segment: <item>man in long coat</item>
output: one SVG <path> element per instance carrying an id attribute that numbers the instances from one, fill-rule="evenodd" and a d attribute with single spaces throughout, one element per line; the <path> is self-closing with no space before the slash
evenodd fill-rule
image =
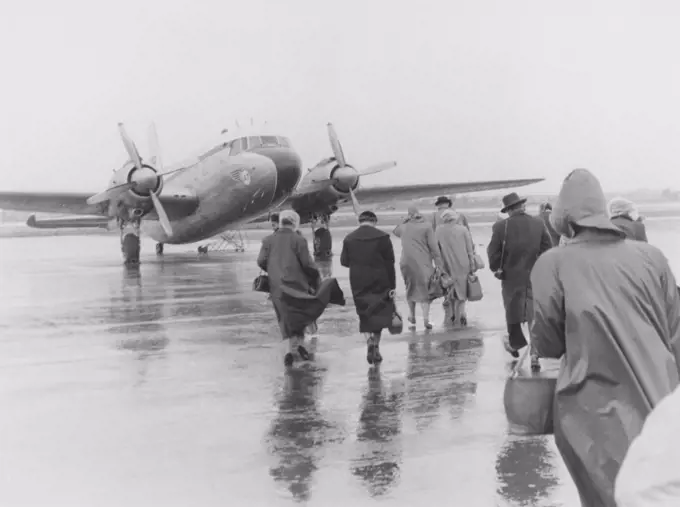
<path id="1" fill-rule="evenodd" d="M 359 217 L 360 226 L 344 238 L 341 256 L 341 265 L 348 268 L 351 288 L 356 309 L 360 322 L 360 332 L 367 334 L 367 360 L 369 364 L 379 363 L 383 360 L 379 350 L 380 339 L 382 330 L 390 326 L 395 312 L 393 297 L 396 288 L 395 257 L 392 242 L 388 234 L 376 228 L 377 217 L 372 211 L 363 211 Z"/>
<path id="2" fill-rule="evenodd" d="M 550 222 L 550 218 L 552 211 L 552 206 L 549 202 L 545 202 L 540 205 L 539 210 L 539 216 L 543 221 L 546 228 L 549 234 L 553 247 L 559 246 L 560 240 L 560 234 L 556 232 L 554 228 Z"/>
<path id="3" fill-rule="evenodd" d="M 598 181 L 588 170 L 574 170 L 565 180 L 551 218 L 556 230 L 571 239 L 566 245 L 546 252 L 537 262 L 531 275 L 535 298 L 535 316 L 530 338 L 542 357 L 562 358 L 554 401 L 555 441 L 577 487 L 583 507 L 615 507 L 614 486 L 619 469 L 631 442 L 640 432 L 647 416 L 656 405 L 678 385 L 678 368 L 680 364 L 680 301 L 675 279 L 666 259 L 660 250 L 644 242 L 627 240 L 623 232 L 609 221 L 604 194 Z"/>
<path id="4" fill-rule="evenodd" d="M 518 357 L 518 350 L 526 346 L 527 342 L 521 327 L 522 323 L 531 322 L 533 318 L 533 301 L 530 274 L 536 261 L 542 253 L 551 248 L 552 242 L 542 219 L 527 214 L 525 208 L 526 199 L 522 199 L 514 192 L 504 196 L 501 213 L 508 213 L 508 217 L 495 223 L 492 229 L 492 238 L 487 248 L 489 267 L 502 282 L 502 292 L 508 336 L 504 341 L 505 348 L 514 357 Z M 532 346 L 532 369 L 536 370 L 540 368 L 538 356 Z"/>

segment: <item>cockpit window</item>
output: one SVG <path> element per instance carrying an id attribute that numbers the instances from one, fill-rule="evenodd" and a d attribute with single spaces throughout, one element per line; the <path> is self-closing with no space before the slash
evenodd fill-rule
<path id="1" fill-rule="evenodd" d="M 276 136 L 262 136 L 260 137 L 262 145 L 263 146 L 279 146 L 279 144 L 278 140 Z"/>
<path id="2" fill-rule="evenodd" d="M 277 138 L 279 146 L 287 148 L 291 148 L 291 144 L 288 138 L 279 136 Z"/>
<path id="3" fill-rule="evenodd" d="M 231 144 L 230 157 L 239 153 L 244 149 L 245 149 L 245 138 L 239 138 L 234 140 L 229 144 Z"/>
<path id="4" fill-rule="evenodd" d="M 251 136 L 247 137 L 247 149 L 249 150 L 263 146 L 262 145 L 262 144 L 259 136 Z"/>

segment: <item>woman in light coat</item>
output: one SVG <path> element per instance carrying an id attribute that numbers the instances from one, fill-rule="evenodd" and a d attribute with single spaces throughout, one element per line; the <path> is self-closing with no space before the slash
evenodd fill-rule
<path id="1" fill-rule="evenodd" d="M 436 229 L 435 238 L 439 247 L 444 271 L 449 275 L 453 283 L 449 292 L 449 300 L 453 305 L 453 313 L 450 318 L 453 324 L 459 323 L 462 327 L 467 325 L 467 319 L 465 308 L 467 297 L 467 291 L 468 275 L 474 273 L 476 265 L 474 261 L 474 249 L 471 235 L 467 228 L 463 225 L 459 214 L 453 210 L 446 210 L 441 214 L 442 224 Z"/>
<path id="2" fill-rule="evenodd" d="M 400 266 L 406 289 L 406 294 L 409 310 L 408 320 L 411 328 L 415 328 L 416 320 L 415 312 L 416 304 L 420 303 L 422 309 L 425 329 L 433 329 L 429 319 L 431 300 L 429 290 L 429 282 L 434 272 L 435 267 L 441 268 L 441 259 L 439 249 L 436 243 L 431 223 L 422 216 L 416 207 L 411 206 L 408 210 L 408 216 L 405 221 L 394 229 L 393 233 L 402 240 L 402 249 Z"/>

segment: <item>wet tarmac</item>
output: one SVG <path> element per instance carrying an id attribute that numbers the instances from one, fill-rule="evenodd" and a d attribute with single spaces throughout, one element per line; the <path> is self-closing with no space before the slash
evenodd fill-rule
<path id="1" fill-rule="evenodd" d="M 435 330 L 384 337 L 381 348 L 385 361 L 378 371 L 368 366 L 353 307 L 333 307 L 322 317 L 314 360 L 286 371 L 282 364 L 283 348 L 266 296 L 250 291 L 261 233 L 250 233 L 247 253 L 215 252 L 199 258 L 194 245 L 167 247 L 165 257 L 156 259 L 151 242 L 145 241 L 142 267 L 128 271 L 121 265 L 116 237 L 99 236 L 7 238 L 0 243 L 0 398 L 3 410 L 0 414 L 0 505 L 126 506 L 290 505 L 300 503 L 323 506 L 372 505 L 578 506 L 577 495 L 551 438 L 509 436 L 501 398 L 510 362 L 500 343 L 504 327 L 498 283 L 486 269 L 481 277 L 486 297 L 469 306 L 469 329 L 445 330 L 441 305 L 434 304 Z M 680 220 L 654 220 L 647 223 L 650 241 L 664 249 L 678 274 L 680 255 Z M 334 273 L 349 296 L 347 272 L 334 257 Z M 489 227 L 472 228 L 476 243 L 487 244 Z M 343 232 L 335 230 L 335 250 L 338 254 Z M 544 363 L 548 374 L 556 374 L 557 362 Z"/>

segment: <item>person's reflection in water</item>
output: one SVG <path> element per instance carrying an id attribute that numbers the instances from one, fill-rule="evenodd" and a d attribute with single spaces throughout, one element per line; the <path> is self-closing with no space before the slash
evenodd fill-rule
<path id="1" fill-rule="evenodd" d="M 496 469 L 498 484 L 498 494 L 504 499 L 516 505 L 536 507 L 543 505 L 550 495 L 552 489 L 559 484 L 556 475 L 556 471 L 552 461 L 554 457 L 546 447 L 546 437 L 515 437 L 509 436 L 507 441 L 497 456 Z"/>
<path id="2" fill-rule="evenodd" d="M 421 432 L 427 429 L 440 415 L 442 402 L 448 403 L 451 419 L 457 419 L 461 417 L 466 406 L 474 400 L 477 384 L 475 377 L 484 350 L 482 337 L 475 336 L 444 341 L 433 347 L 431 340 L 427 337 L 420 351 L 416 342 L 410 342 L 407 369 L 408 389 L 408 408 L 416 418 L 416 428 Z"/>
<path id="3" fill-rule="evenodd" d="M 139 367 L 137 384 L 143 383 L 148 367 L 147 359 L 151 356 L 156 355 L 163 351 L 168 343 L 164 325 L 157 321 L 163 317 L 163 304 L 150 304 L 145 301 L 149 299 L 154 299 L 155 295 L 145 293 L 142 283 L 141 273 L 138 265 L 130 265 L 124 270 L 122 287 L 119 297 L 112 297 L 110 309 L 110 323 L 115 324 L 107 332 L 114 334 L 123 334 L 124 336 L 117 345 L 120 349 L 133 351 L 138 353 Z"/>
<path id="4" fill-rule="evenodd" d="M 400 443 L 401 423 L 401 398 L 398 394 L 390 393 L 384 388 L 379 368 L 370 368 L 368 374 L 368 389 L 364 395 L 357 433 L 357 439 L 361 450 L 360 457 L 352 462 L 351 473 L 362 480 L 372 497 L 385 494 L 395 485 L 400 473 L 400 465 L 402 458 L 402 451 Z"/>
<path id="5" fill-rule="evenodd" d="M 286 371 L 283 392 L 279 403 L 277 416 L 273 422 L 268 435 L 269 451 L 278 459 L 278 465 L 270 467 L 270 475 L 278 482 L 284 482 L 296 501 L 306 501 L 310 500 L 313 475 L 318 468 L 322 446 L 334 438 L 330 432 L 334 429 L 322 416 L 317 405 L 317 399 L 322 390 L 322 376 L 324 371 L 308 365 Z"/>

